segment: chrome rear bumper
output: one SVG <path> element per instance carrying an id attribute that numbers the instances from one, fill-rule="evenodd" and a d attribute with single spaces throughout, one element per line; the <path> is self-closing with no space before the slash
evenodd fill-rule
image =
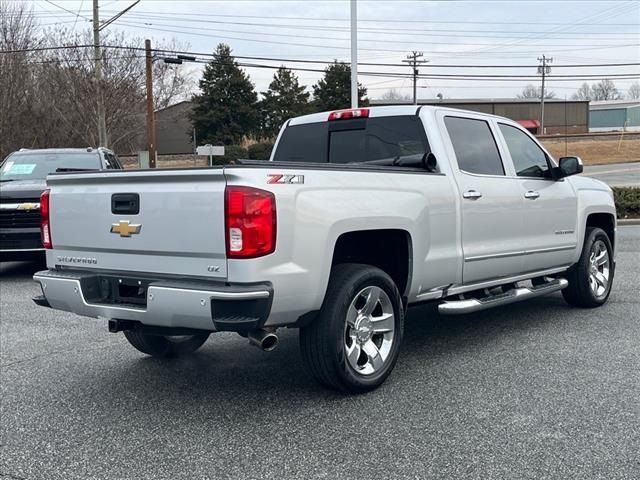
<path id="1" fill-rule="evenodd" d="M 241 331 L 260 327 L 267 319 L 271 305 L 272 291 L 269 284 L 231 286 L 217 282 L 197 282 L 182 280 L 159 280 L 150 282 L 146 290 L 146 305 L 119 305 L 104 299 L 92 299 L 96 294 L 96 284 L 100 276 L 93 273 L 47 270 L 35 273 L 33 279 L 40 284 L 47 304 L 52 308 L 70 312 L 89 317 L 137 321 L 145 325 L 174 328 L 179 327 L 214 331 L 221 330 Z M 36 300 L 40 305 L 45 302 Z"/>

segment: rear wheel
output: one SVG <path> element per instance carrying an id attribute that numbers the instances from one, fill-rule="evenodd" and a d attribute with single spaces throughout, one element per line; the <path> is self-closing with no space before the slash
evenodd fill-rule
<path id="1" fill-rule="evenodd" d="M 613 251 L 609 237 L 601 228 L 588 227 L 585 233 L 585 239 L 581 256 L 577 264 L 570 269 L 567 276 L 569 286 L 562 291 L 564 298 L 570 305 L 591 308 L 599 306 L 605 303 L 609 297 L 614 275 Z"/>
<path id="2" fill-rule="evenodd" d="M 351 393 L 359 393 L 374 389 L 383 383 L 394 367 L 397 359 L 402 338 L 404 315 L 401 298 L 395 283 L 386 273 L 375 267 L 357 264 L 342 264 L 333 268 L 326 296 L 320 312 L 314 323 L 300 330 L 300 345 L 303 358 L 312 375 L 323 384 L 338 390 Z"/>
<path id="3" fill-rule="evenodd" d="M 176 336 L 150 335 L 137 330 L 128 330 L 123 333 L 132 346 L 141 352 L 156 357 L 171 357 L 193 353 L 205 343 L 209 336 L 209 333 L 204 333 L 192 335 Z"/>

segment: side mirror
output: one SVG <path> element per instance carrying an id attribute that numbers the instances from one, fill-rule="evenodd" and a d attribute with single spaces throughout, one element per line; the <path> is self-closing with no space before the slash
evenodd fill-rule
<path id="1" fill-rule="evenodd" d="M 558 169 L 559 177 L 562 178 L 573 175 L 583 173 L 583 163 L 580 157 L 574 156 L 570 157 L 561 157 L 559 160 L 559 167 Z"/>

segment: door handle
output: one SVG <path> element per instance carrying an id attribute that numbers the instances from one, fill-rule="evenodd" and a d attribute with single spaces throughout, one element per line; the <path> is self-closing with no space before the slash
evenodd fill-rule
<path id="1" fill-rule="evenodd" d="M 475 190 L 468 190 L 463 193 L 463 197 L 467 199 L 478 199 L 482 197 L 482 193 L 479 192 Z"/>
<path id="2" fill-rule="evenodd" d="M 540 193 L 536 191 L 527 191 L 524 195 L 525 198 L 534 200 L 540 197 Z"/>

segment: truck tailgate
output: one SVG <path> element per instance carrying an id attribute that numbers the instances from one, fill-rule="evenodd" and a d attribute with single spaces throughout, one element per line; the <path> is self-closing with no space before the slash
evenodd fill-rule
<path id="1" fill-rule="evenodd" d="M 50 220 L 53 249 L 48 251 L 47 262 L 50 268 L 55 265 L 129 272 L 156 273 L 218 278 L 226 278 L 227 272 L 224 229 L 224 202 L 225 180 L 223 168 L 196 170 L 164 170 L 54 175 L 47 177 L 50 190 Z"/>

